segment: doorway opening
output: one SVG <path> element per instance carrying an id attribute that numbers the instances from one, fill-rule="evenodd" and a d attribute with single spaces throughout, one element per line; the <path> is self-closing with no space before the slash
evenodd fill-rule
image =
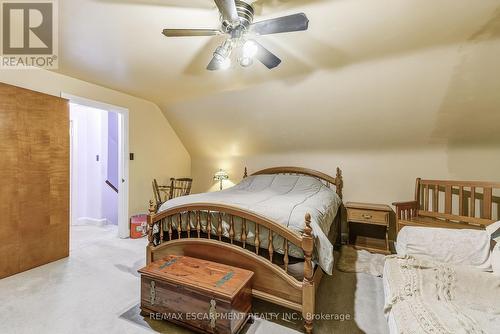
<path id="1" fill-rule="evenodd" d="M 118 107 L 64 94 L 61 95 L 70 100 L 70 219 L 71 228 L 75 231 L 86 231 L 79 235 L 71 233 L 73 246 L 79 247 L 79 244 L 91 242 L 93 237 L 98 237 L 99 233 L 95 234 L 96 229 L 88 228 L 93 226 L 107 229 L 116 230 L 119 237 L 125 238 L 129 236 L 128 211 L 128 110 Z"/>

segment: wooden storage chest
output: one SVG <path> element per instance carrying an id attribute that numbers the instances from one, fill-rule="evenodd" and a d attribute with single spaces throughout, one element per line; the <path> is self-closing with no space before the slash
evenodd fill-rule
<path id="1" fill-rule="evenodd" d="M 199 332 L 214 333 L 237 333 L 245 323 L 251 310 L 252 297 L 251 284 L 253 272 L 247 270 L 212 262 L 183 256 L 169 255 L 139 270 L 141 274 L 141 310 L 143 315 L 156 319 L 167 320 Z"/>

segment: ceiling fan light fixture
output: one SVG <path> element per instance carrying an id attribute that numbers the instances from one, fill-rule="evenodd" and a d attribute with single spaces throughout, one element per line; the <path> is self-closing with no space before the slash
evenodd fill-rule
<path id="1" fill-rule="evenodd" d="M 224 70 L 228 69 L 231 65 L 231 60 L 228 56 L 227 58 L 225 58 L 221 60 L 220 61 L 220 69 Z"/>
<path id="2" fill-rule="evenodd" d="M 253 58 L 249 57 L 243 57 L 241 58 L 240 59 L 240 65 L 243 67 L 248 67 L 252 65 L 253 63 Z"/>
<path id="3" fill-rule="evenodd" d="M 242 54 L 243 54 L 243 58 L 252 58 L 256 55 L 258 51 L 258 47 L 256 43 L 255 42 L 251 40 L 247 40 L 243 45 Z"/>
<path id="4" fill-rule="evenodd" d="M 228 69 L 231 65 L 231 59 L 230 59 L 232 48 L 232 43 L 230 39 L 226 40 L 224 43 L 216 49 L 213 55 L 213 59 L 218 63 L 218 68 L 223 70 Z"/>

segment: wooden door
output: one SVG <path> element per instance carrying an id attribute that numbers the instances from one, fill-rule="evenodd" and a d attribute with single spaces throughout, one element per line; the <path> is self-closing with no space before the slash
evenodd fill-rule
<path id="1" fill-rule="evenodd" d="M 0 83 L 0 278 L 8 276 L 69 256 L 69 105 L 68 100 Z"/>

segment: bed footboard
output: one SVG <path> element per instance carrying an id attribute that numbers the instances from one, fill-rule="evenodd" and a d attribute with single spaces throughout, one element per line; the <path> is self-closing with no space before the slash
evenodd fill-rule
<path id="1" fill-rule="evenodd" d="M 169 254 L 183 255 L 195 257 L 244 268 L 254 272 L 253 296 L 303 313 L 305 331 L 311 334 L 313 326 L 312 321 L 315 309 L 315 291 L 318 284 L 321 270 L 318 266 L 315 276 L 313 269 L 312 256 L 314 246 L 311 225 L 311 216 L 306 213 L 305 220 L 306 226 L 302 235 L 290 230 L 267 218 L 239 208 L 226 205 L 209 203 L 181 205 L 156 214 L 155 206 L 151 200 L 148 218 L 148 244 L 146 257 L 148 263 Z M 289 274 L 290 255 L 289 251 L 292 244 L 304 252 L 304 276 L 301 282 Z M 280 255 L 281 265 L 277 264 L 273 242 L 277 236 L 283 239 L 283 251 Z M 223 234 L 223 218 L 229 224 L 228 239 Z M 201 221 L 201 215 L 206 215 L 208 221 L 204 227 Z M 241 228 L 235 229 L 235 219 L 241 222 Z M 264 255 L 260 246 L 268 244 Z M 248 232 L 250 223 L 254 229 L 252 235 Z M 216 221 L 211 222 L 213 216 Z"/>

